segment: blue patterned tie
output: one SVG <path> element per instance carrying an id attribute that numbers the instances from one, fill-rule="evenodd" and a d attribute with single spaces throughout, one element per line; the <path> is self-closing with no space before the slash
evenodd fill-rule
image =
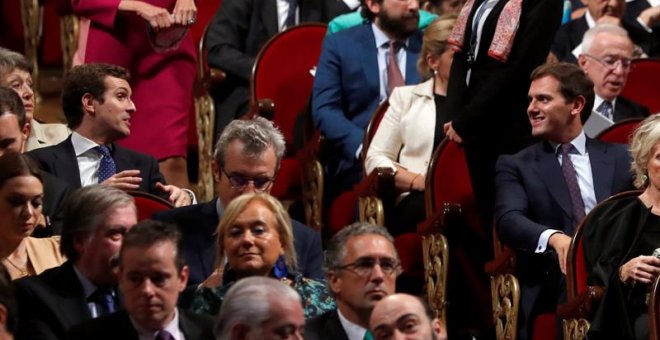
<path id="1" fill-rule="evenodd" d="M 115 307 L 115 303 L 112 289 L 106 288 L 97 288 L 97 290 L 89 297 L 89 301 L 96 303 L 97 305 L 101 307 L 98 316 L 114 313 L 116 309 Z"/>
<path id="2" fill-rule="evenodd" d="M 603 116 L 613 121 L 613 107 L 610 101 L 603 101 L 599 107 L 597 111 Z"/>
<path id="3" fill-rule="evenodd" d="M 104 145 L 100 145 L 93 148 L 102 155 L 98 172 L 98 183 L 102 183 L 102 182 L 116 174 L 116 166 L 114 160 L 111 155 L 108 147 Z"/>
<path id="4" fill-rule="evenodd" d="M 573 210 L 573 217 L 575 220 L 575 224 L 569 227 L 574 227 L 579 223 L 580 223 L 585 216 L 585 209 L 579 186 L 577 179 L 577 174 L 573 164 L 569 156 L 570 151 L 573 149 L 573 145 L 569 143 L 561 145 L 562 165 L 562 172 L 566 182 L 569 192 Z"/>

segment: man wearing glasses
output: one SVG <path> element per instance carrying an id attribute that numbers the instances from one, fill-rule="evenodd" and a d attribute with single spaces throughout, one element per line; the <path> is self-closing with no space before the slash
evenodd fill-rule
<path id="1" fill-rule="evenodd" d="M 213 171 L 218 197 L 209 202 L 158 213 L 153 218 L 174 223 L 179 226 L 183 237 L 185 257 L 190 269 L 189 286 L 195 286 L 202 282 L 215 271 L 216 240 L 214 234 L 224 208 L 230 201 L 244 193 L 255 192 L 270 192 L 285 151 L 285 142 L 281 133 L 269 120 L 259 117 L 252 120 L 234 120 L 224 129 L 215 147 Z M 305 277 L 323 279 L 322 262 L 323 256 L 319 234 L 296 220 L 292 220 L 296 252 L 299 268 Z"/>
<path id="2" fill-rule="evenodd" d="M 335 298 L 337 309 L 307 321 L 305 332 L 305 339 L 312 340 L 369 340 L 374 339 L 372 333 L 368 331 L 371 313 L 376 303 L 395 292 L 395 280 L 400 271 L 400 262 L 394 246 L 392 237 L 385 228 L 367 223 L 355 223 L 339 231 L 331 240 L 326 251 L 324 267 L 327 273 L 328 285 Z"/>
<path id="3" fill-rule="evenodd" d="M 582 53 L 577 62 L 594 84 L 595 99 L 593 113 L 585 124 L 584 129 L 588 137 L 594 137 L 605 128 L 619 121 L 632 118 L 642 118 L 649 115 L 648 109 L 620 96 L 620 94 L 626 83 L 630 69 L 633 52 L 633 44 L 625 30 L 617 25 L 609 24 L 599 24 L 590 29 L 585 33 L 582 43 Z"/>

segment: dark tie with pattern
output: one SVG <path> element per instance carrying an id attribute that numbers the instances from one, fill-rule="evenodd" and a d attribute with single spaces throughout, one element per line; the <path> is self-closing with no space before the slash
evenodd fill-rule
<path id="1" fill-rule="evenodd" d="M 577 174 L 573 164 L 569 156 L 570 151 L 572 151 L 574 145 L 570 144 L 562 144 L 560 149 L 562 157 L 562 172 L 566 182 L 569 192 L 572 205 L 573 215 L 575 223 L 569 227 L 574 227 L 581 222 L 585 215 L 585 209 L 579 186 L 577 179 Z"/>
<path id="2" fill-rule="evenodd" d="M 174 338 L 169 332 L 165 330 L 162 330 L 158 332 L 154 339 L 155 340 L 174 340 Z"/>
<path id="3" fill-rule="evenodd" d="M 390 96 L 394 88 L 399 86 L 403 86 L 405 83 L 403 76 L 398 64 L 398 59 L 397 57 L 399 49 L 402 47 L 402 43 L 394 40 L 389 42 L 389 53 L 387 67 L 387 95 Z"/>
<path id="4" fill-rule="evenodd" d="M 299 1 L 297 0 L 285 0 L 289 3 L 289 7 L 286 20 L 285 21 L 286 28 L 288 28 L 292 27 L 296 25 L 296 9 L 297 11 Z"/>
<path id="5" fill-rule="evenodd" d="M 89 301 L 93 302 L 101 308 L 98 312 L 98 316 L 110 314 L 116 311 L 113 291 L 111 288 L 106 288 L 100 287 L 89 297 Z"/>
<path id="6" fill-rule="evenodd" d="M 112 176 L 116 174 L 116 166 L 114 160 L 111 155 L 108 147 L 104 145 L 100 145 L 93 148 L 103 156 L 101 159 L 100 166 L 98 172 L 98 183 L 101 183 Z"/>
<path id="7" fill-rule="evenodd" d="M 602 115 L 607 118 L 611 120 L 613 120 L 613 107 L 611 102 L 609 101 L 603 101 L 599 107 L 597 111 Z"/>

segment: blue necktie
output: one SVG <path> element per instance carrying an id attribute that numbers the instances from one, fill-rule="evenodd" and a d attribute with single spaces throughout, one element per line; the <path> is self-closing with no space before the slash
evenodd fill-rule
<path id="1" fill-rule="evenodd" d="M 108 147 L 104 145 L 100 145 L 93 148 L 102 155 L 98 172 L 98 183 L 102 183 L 102 182 L 116 174 L 116 166 L 114 160 L 111 155 Z"/>
<path id="2" fill-rule="evenodd" d="M 288 4 L 289 2 L 289 7 L 286 20 L 285 21 L 286 28 L 290 28 L 296 25 L 295 19 L 296 17 L 296 9 L 297 11 L 299 1 L 297 0 L 287 0 Z"/>
<path id="3" fill-rule="evenodd" d="M 569 227 L 573 228 L 579 224 L 585 216 L 585 209 L 579 186 L 577 179 L 577 174 L 573 164 L 569 156 L 570 151 L 573 149 L 573 145 L 569 143 L 561 145 L 562 165 L 562 172 L 569 190 L 575 224 Z M 573 229 L 570 230 L 572 233 Z"/>
<path id="4" fill-rule="evenodd" d="M 89 301 L 94 302 L 96 305 L 101 307 L 98 314 L 99 316 L 113 313 L 116 309 L 115 307 L 115 303 L 112 289 L 106 288 L 97 288 L 97 290 L 89 297 Z"/>
<path id="5" fill-rule="evenodd" d="M 597 111 L 602 115 L 607 118 L 613 121 L 613 107 L 610 101 L 603 101 L 599 107 Z"/>

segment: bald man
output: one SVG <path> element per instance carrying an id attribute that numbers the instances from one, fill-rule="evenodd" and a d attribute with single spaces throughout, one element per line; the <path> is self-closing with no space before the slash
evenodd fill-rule
<path id="1" fill-rule="evenodd" d="M 433 313 L 424 302 L 417 297 L 406 294 L 393 294 L 384 298 L 375 305 L 370 318 L 370 327 L 375 340 L 388 339 L 409 339 L 432 340 L 447 340 L 447 335 L 444 325 L 438 318 L 434 317 Z"/>

